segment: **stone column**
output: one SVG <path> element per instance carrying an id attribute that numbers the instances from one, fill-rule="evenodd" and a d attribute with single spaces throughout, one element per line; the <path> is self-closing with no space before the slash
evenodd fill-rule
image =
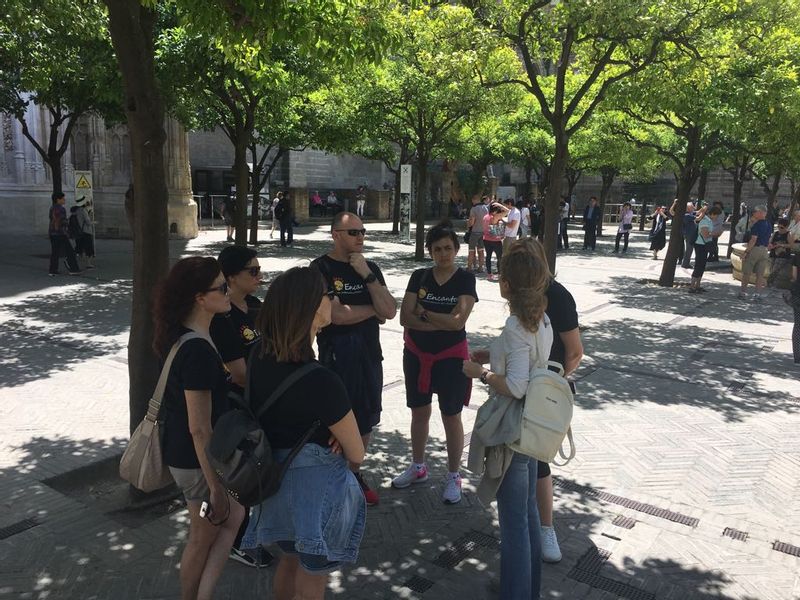
<path id="1" fill-rule="evenodd" d="M 191 180 L 188 151 L 188 133 L 175 119 L 167 118 L 165 122 L 165 129 L 167 133 L 167 139 L 164 149 L 164 155 L 167 183 L 169 192 L 168 215 L 170 236 L 182 239 L 194 238 L 198 235 L 197 212 L 197 206 L 192 197 Z"/>
<path id="2" fill-rule="evenodd" d="M 308 220 L 309 216 L 309 195 L 308 188 L 304 187 L 294 188 L 295 187 L 289 189 L 289 196 L 290 202 L 295 214 L 295 218 L 300 222 Z"/>

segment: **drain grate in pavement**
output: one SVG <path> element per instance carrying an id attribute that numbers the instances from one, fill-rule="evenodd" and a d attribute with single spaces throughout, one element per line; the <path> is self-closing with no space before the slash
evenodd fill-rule
<path id="1" fill-rule="evenodd" d="M 498 539 L 492 536 L 475 530 L 471 530 L 459 538 L 448 548 L 441 553 L 437 558 L 432 561 L 434 565 L 447 569 L 453 569 L 468 556 L 474 550 L 479 546 L 486 548 L 495 549 L 499 548 L 500 542 Z"/>
<path id="2" fill-rule="evenodd" d="M 621 516 L 623 515 L 619 515 L 612 521 L 612 525 L 622 528 L 627 529 L 631 529 L 636 525 L 636 520 L 632 518 Z"/>
<path id="3" fill-rule="evenodd" d="M 414 592 L 420 593 L 424 593 L 428 590 L 433 586 L 434 582 L 430 580 L 420 576 L 415 575 L 402 584 L 404 587 L 408 588 Z"/>
<path id="4" fill-rule="evenodd" d="M 731 528 L 725 528 L 722 535 L 741 541 L 747 541 L 749 534 L 746 532 L 738 530 Z"/>
<path id="5" fill-rule="evenodd" d="M 773 550 L 788 554 L 793 556 L 800 557 L 800 547 L 795 546 L 790 544 L 778 541 L 774 541 L 773 544 Z"/>
<path id="6" fill-rule="evenodd" d="M 17 522 L 5 527 L 0 528 L 0 540 L 3 540 L 23 532 L 40 524 L 36 519 L 29 518 Z"/>
<path id="7" fill-rule="evenodd" d="M 735 381 L 730 383 L 727 389 L 727 391 L 741 391 L 746 386 L 745 382 L 737 381 Z"/>
<path id="8" fill-rule="evenodd" d="M 604 501 L 620 505 L 626 508 L 691 527 L 696 527 L 699 523 L 699 519 L 647 504 L 636 501 L 635 500 L 600 491 L 590 487 L 578 484 L 573 481 L 562 480 L 561 478 L 554 477 L 554 481 L 558 487 L 570 491 L 574 491 Z"/>
<path id="9" fill-rule="evenodd" d="M 609 551 L 592 546 L 587 551 L 579 560 L 567 576 L 579 582 L 612 594 L 617 597 L 622 597 L 631 600 L 656 600 L 654 594 L 604 576 L 599 575 L 599 571 L 611 555 Z"/>

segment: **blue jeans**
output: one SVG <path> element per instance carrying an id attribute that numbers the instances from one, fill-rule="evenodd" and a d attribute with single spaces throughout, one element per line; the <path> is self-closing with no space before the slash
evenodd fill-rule
<path id="1" fill-rule="evenodd" d="M 541 544 L 540 521 L 536 498 L 537 468 L 537 460 L 515 452 L 511 463 L 503 479 L 497 494 L 501 544 L 500 600 L 536 600 L 540 599 L 541 575 Z"/>

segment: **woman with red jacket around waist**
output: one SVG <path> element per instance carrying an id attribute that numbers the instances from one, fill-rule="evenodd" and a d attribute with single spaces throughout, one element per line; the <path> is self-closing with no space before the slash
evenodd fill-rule
<path id="1" fill-rule="evenodd" d="M 469 399 L 472 382 L 462 372 L 461 367 L 468 354 L 465 325 L 477 298 L 475 276 L 454 264 L 459 247 L 459 239 L 449 222 L 444 221 L 427 232 L 426 246 L 434 262 L 433 268 L 416 270 L 411 276 L 401 308 L 400 321 L 405 328 L 403 362 L 408 407 L 412 410 L 411 436 L 412 440 L 412 464 L 391 482 L 396 489 L 427 481 L 428 473 L 424 458 L 429 426 L 433 392 L 437 395 L 447 440 L 448 470 L 443 492 L 443 501 L 451 505 L 461 501 L 461 480 L 459 469 L 464 443 L 464 435 L 460 412 Z"/>

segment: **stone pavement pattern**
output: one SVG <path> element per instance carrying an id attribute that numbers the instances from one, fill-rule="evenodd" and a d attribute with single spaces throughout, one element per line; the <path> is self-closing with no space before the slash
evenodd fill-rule
<path id="1" fill-rule="evenodd" d="M 711 599 L 800 599 L 800 558 L 790 553 L 800 545 L 800 457 L 798 372 L 791 363 L 789 311 L 776 295 L 760 306 L 737 301 L 729 273 L 709 272 L 706 295 L 690 296 L 681 288 L 663 289 L 642 281 L 656 279 L 662 263 L 648 260 L 645 238 L 635 232 L 628 255 L 611 256 L 608 236 L 601 239 L 596 256 L 573 250 L 559 256 L 558 277 L 577 297 L 586 355 L 579 373 L 575 428 L 578 456 L 569 466 L 556 470 L 556 525 L 565 559 L 558 565 L 544 565 L 543 598 Z M 127 377 L 126 350 L 130 288 L 130 242 L 99 240 L 98 270 L 76 278 L 46 276 L 46 238 L 0 238 L 0 562 L 0 600 L 22 598 L 179 598 L 177 566 L 186 528 L 186 512 L 178 505 L 133 515 L 102 509 L 113 490 L 86 477 L 99 470 L 110 473 L 127 437 Z M 358 564 L 332 576 L 329 598 L 494 598 L 488 582 L 499 572 L 496 510 L 481 508 L 467 482 L 463 502 L 454 508 L 441 504 L 439 476 L 445 473 L 444 433 L 436 417 L 432 420 L 429 464 L 433 475 L 429 484 L 397 492 L 388 485 L 409 459 L 409 411 L 405 408 L 401 362 L 402 332 L 397 319 L 382 327 L 385 373 L 384 416 L 366 465 L 370 480 L 381 487 L 381 506 L 369 508 L 367 529 Z M 419 266 L 408 258 L 411 249 L 394 242 L 385 225 L 369 225 L 368 256 L 382 267 L 394 296 L 401 299 L 410 272 Z M 274 242 L 258 248 L 267 277 L 317 256 L 328 248 L 325 230 L 300 229 L 295 249 L 281 250 Z M 496 284 L 479 279 L 479 302 L 467 325 L 473 347 L 484 345 L 498 332 L 507 314 Z M 268 598 L 273 568 L 256 571 L 230 562 L 218 588 L 216 598 Z M 205 231 L 196 241 L 172 243 L 171 255 L 216 254 L 223 245 L 224 231 Z M 467 433 L 486 391 L 478 384 L 472 405 L 463 413 Z M 689 281 L 679 268 L 679 281 Z"/>

